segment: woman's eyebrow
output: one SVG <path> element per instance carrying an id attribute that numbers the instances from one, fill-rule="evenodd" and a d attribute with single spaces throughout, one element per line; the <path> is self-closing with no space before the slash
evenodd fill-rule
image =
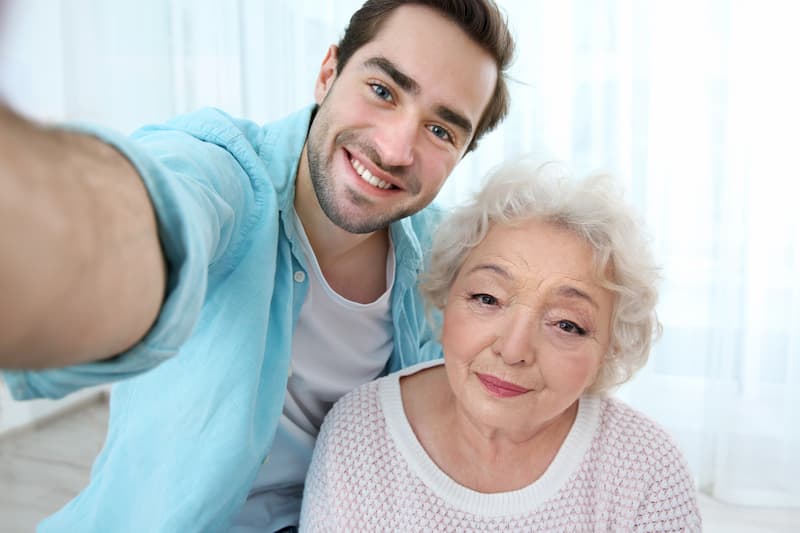
<path id="1" fill-rule="evenodd" d="M 589 294 L 571 285 L 562 285 L 557 288 L 556 293 L 560 297 L 585 300 L 592 305 L 596 310 L 600 307 Z"/>
<path id="2" fill-rule="evenodd" d="M 507 270 L 500 266 L 492 263 L 482 263 L 476 265 L 469 270 L 467 274 L 471 274 L 480 271 L 487 270 L 500 276 L 508 280 L 512 280 L 513 277 Z"/>

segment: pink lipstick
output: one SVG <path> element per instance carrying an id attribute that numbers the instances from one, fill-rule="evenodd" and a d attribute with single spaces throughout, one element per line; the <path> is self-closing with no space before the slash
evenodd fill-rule
<path id="1" fill-rule="evenodd" d="M 514 397 L 530 391 L 531 390 L 500 379 L 490 375 L 477 373 L 477 376 L 482 384 L 492 395 L 503 398 Z"/>

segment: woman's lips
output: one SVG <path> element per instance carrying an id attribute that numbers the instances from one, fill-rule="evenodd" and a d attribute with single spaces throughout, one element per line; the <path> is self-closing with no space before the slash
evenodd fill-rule
<path id="1" fill-rule="evenodd" d="M 530 391 L 531 390 L 500 379 L 490 375 L 477 373 L 477 376 L 480 381 L 489 392 L 496 396 L 506 398 L 520 395 Z"/>

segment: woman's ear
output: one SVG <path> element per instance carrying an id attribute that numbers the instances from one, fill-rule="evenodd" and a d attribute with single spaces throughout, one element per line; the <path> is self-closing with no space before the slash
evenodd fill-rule
<path id="1" fill-rule="evenodd" d="M 338 60 L 338 47 L 335 45 L 331 45 L 328 50 L 322 63 L 315 86 L 315 97 L 317 104 L 321 104 L 336 79 Z"/>

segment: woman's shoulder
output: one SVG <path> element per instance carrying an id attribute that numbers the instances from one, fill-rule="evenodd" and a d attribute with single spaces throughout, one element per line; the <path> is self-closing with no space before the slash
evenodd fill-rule
<path id="1" fill-rule="evenodd" d="M 683 454 L 673 436 L 657 422 L 645 414 L 615 398 L 602 398 L 601 416 L 594 447 L 609 457 L 620 462 L 645 464 L 657 468 L 665 466 L 678 466 L 682 469 L 686 466 Z"/>
<path id="2" fill-rule="evenodd" d="M 420 363 L 363 384 L 341 397 L 334 405 L 327 415 L 323 424 L 334 428 L 347 426 L 348 430 L 353 427 L 362 427 L 375 425 L 384 421 L 384 407 L 387 402 L 393 399 L 401 400 L 400 385 L 400 380 L 406 378 L 411 382 L 416 381 L 424 375 L 426 370 L 440 366 L 443 362 L 439 360 Z M 328 432 L 333 429 L 329 427 Z"/>
<path id="3" fill-rule="evenodd" d="M 660 425 L 648 416 L 617 399 L 607 398 L 603 400 L 603 407 L 599 426 L 592 448 L 592 453 L 583 464 L 584 469 L 592 470 L 600 481 L 599 486 L 615 487 L 614 494 L 636 506 L 637 512 L 635 520 L 637 524 L 675 524 L 677 529 L 696 531 L 700 529 L 700 520 L 696 499 L 694 481 L 687 462 L 675 439 Z"/>
<path id="4" fill-rule="evenodd" d="M 380 382 L 389 376 L 363 384 L 341 397 L 328 412 L 323 422 L 322 428 L 330 426 L 337 427 L 343 425 L 349 426 L 352 421 L 357 421 L 359 425 L 374 421 L 381 416 L 381 410 L 379 398 L 379 390 Z"/>
<path id="5" fill-rule="evenodd" d="M 649 416 L 615 397 L 607 397 L 602 399 L 602 408 L 601 423 L 607 431 L 620 437 L 634 440 L 642 438 L 649 439 L 664 439 L 671 440 L 669 433 L 657 422 Z"/>

